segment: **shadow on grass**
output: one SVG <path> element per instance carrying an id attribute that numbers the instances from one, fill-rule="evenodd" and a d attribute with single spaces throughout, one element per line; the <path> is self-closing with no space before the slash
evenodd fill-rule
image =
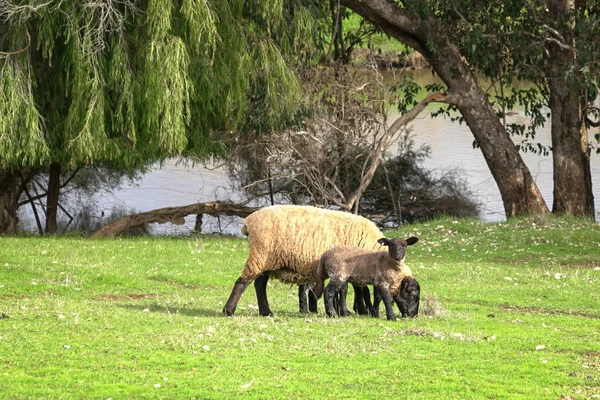
<path id="1" fill-rule="evenodd" d="M 226 318 L 220 309 L 191 308 L 185 307 L 170 307 L 159 305 L 145 305 L 123 304 L 118 304 L 117 307 L 133 311 L 152 313 L 159 313 L 173 315 L 177 314 L 190 317 L 221 317 Z M 304 315 L 299 312 L 281 310 L 277 312 L 272 316 L 273 318 L 288 319 L 306 319 L 323 317 L 321 314 L 310 314 Z M 258 311 L 238 310 L 234 315 L 238 317 L 257 318 L 266 318 L 258 314 Z"/>
<path id="2" fill-rule="evenodd" d="M 119 304 L 117 307 L 134 311 L 153 313 L 160 313 L 172 315 L 177 314 L 192 317 L 210 317 L 223 316 L 221 310 L 197 308 L 189 308 L 183 307 L 179 308 L 156 305 L 145 306 L 147 305 Z"/>

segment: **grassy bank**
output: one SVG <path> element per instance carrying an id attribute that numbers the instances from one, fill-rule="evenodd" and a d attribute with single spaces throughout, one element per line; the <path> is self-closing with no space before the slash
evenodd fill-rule
<path id="1" fill-rule="evenodd" d="M 410 248 L 407 258 L 427 298 L 418 319 L 393 321 L 363 317 L 328 319 L 322 314 L 305 317 L 299 314 L 295 288 L 273 281 L 268 284 L 271 305 L 276 314 L 273 318 L 259 317 L 253 287 L 246 291 L 233 318 L 224 318 L 220 311 L 241 271 L 248 251 L 246 241 L 236 238 L 202 236 L 190 238 L 133 238 L 113 240 L 92 240 L 81 238 L 0 237 L 0 316 L 0 386 L 0 398 L 14 399 L 27 398 L 230 398 L 241 395 L 251 398 L 379 398 L 399 396 L 415 399 L 448 398 L 600 398 L 600 225 L 576 220 L 551 218 L 495 224 L 449 219 L 403 228 L 401 235 L 417 234 L 422 241 Z"/>

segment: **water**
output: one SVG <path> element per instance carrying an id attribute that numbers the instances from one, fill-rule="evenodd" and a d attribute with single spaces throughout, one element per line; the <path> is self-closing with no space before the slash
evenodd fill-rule
<path id="1" fill-rule="evenodd" d="M 499 192 L 480 150 L 472 147 L 473 137 L 467 126 L 441 118 L 433 119 L 424 113 L 412 123 L 412 133 L 416 145 L 427 144 L 431 146 L 431 158 L 425 162 L 425 167 L 439 172 L 459 167 L 480 206 L 481 219 L 489 222 L 505 220 L 503 205 Z M 236 201 L 242 198 L 229 190 L 230 182 L 223 168 L 208 169 L 202 166 L 195 167 L 176 165 L 174 161 L 170 161 L 161 168 L 157 168 L 144 176 L 139 186 L 125 186 L 102 200 L 105 209 L 109 210 L 115 204 L 120 204 L 140 212 L 158 208 L 218 200 Z M 542 156 L 530 153 L 522 153 L 522 156 L 547 203 L 551 208 L 553 197 L 552 166 L 551 156 Z M 205 216 L 203 231 L 221 231 L 235 234 L 239 232 L 240 220 L 236 218 L 216 220 Z M 189 216 L 183 226 L 161 225 L 152 226 L 154 232 L 185 234 L 193 231 L 195 216 Z M 592 159 L 592 175 L 596 209 L 600 212 L 600 156 L 594 155 Z M 535 141 L 545 145 L 550 145 L 550 137 L 549 126 L 539 131 Z M 519 114 L 507 117 L 509 123 L 525 118 Z"/>
<path id="2" fill-rule="evenodd" d="M 98 196 L 101 211 L 108 215 L 114 207 L 120 207 L 130 212 L 142 212 L 164 207 L 178 206 L 218 200 L 239 202 L 241 195 L 230 190 L 231 183 L 224 169 L 219 167 L 189 166 L 177 164 L 174 160 L 170 160 L 161 167 L 157 166 L 150 172 L 144 176 L 139 185 L 125 185 L 111 194 Z M 485 221 L 501 221 L 505 219 L 503 206 L 499 192 L 480 150 L 472 148 L 473 136 L 468 127 L 441 117 L 432 119 L 426 110 L 411 125 L 415 145 L 427 144 L 431 146 L 431 158 L 427 160 L 424 165 L 427 169 L 442 171 L 459 167 L 480 206 L 480 218 Z M 530 153 L 522 153 L 523 158 L 550 209 L 553 199 L 552 156 L 542 156 Z M 238 235 L 241 219 L 233 217 L 214 218 L 205 216 L 202 229 L 206 232 L 221 232 Z M 163 225 L 153 224 L 150 229 L 155 233 L 188 234 L 194 230 L 195 216 L 188 216 L 184 225 L 178 226 L 167 224 Z M 591 164 L 594 196 L 598 221 L 600 218 L 600 155 L 593 154 Z M 547 126 L 539 130 L 535 142 L 550 146 L 550 130 Z M 427 70 L 417 71 L 416 80 L 422 84 L 429 83 L 436 79 Z M 507 122 L 524 122 L 523 114 L 507 116 Z M 34 227 L 32 215 L 26 215 L 25 223 L 30 229 Z M 588 132 L 591 139 L 598 129 Z"/>
<path id="3" fill-rule="evenodd" d="M 469 129 L 465 124 L 461 125 L 442 118 L 433 119 L 424 115 L 413 123 L 414 138 L 417 145 L 424 143 L 431 145 L 431 158 L 425 164 L 428 169 L 446 170 L 457 166 L 463 171 L 469 186 L 475 194 L 475 199 L 480 205 L 480 218 L 486 221 L 496 221 L 505 220 L 504 210 L 499 190 L 488 168 L 481 151 L 472 147 L 473 137 Z M 520 153 L 547 204 L 551 210 L 553 199 L 553 167 L 551 154 L 547 156 L 530 153 Z M 597 214 L 597 221 L 600 216 L 600 155 L 593 154 L 591 162 L 593 189 Z M 538 130 L 535 141 L 549 147 L 551 143 L 550 127 L 546 126 Z M 525 119 L 522 115 L 507 116 L 507 123 L 514 122 L 520 122 Z M 520 138 L 514 138 L 514 143 L 520 143 Z M 591 131 L 590 138 L 595 133 Z"/>

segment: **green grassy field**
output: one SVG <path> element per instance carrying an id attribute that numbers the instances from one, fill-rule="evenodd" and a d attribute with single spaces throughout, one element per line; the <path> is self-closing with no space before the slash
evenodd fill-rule
<path id="1" fill-rule="evenodd" d="M 258 317 L 254 288 L 249 286 L 233 318 L 222 317 L 221 309 L 243 267 L 248 251 L 245 239 L 211 236 L 184 238 L 126 238 L 114 240 L 93 240 L 76 237 L 0 237 L 0 398 L 84 398 L 88 399 L 191 398 L 388 398 L 393 396 L 413 399 L 472 398 L 600 399 L 600 225 L 586 221 L 549 218 L 486 224 L 474 221 L 446 219 L 403 228 L 399 236 L 416 235 L 422 240 L 408 250 L 407 261 L 421 285 L 423 300 L 419 318 L 392 322 L 368 317 L 326 318 L 320 301 L 321 314 L 304 316 L 298 312 L 297 288 L 274 281 L 269 282 L 269 297 L 275 317 Z"/>

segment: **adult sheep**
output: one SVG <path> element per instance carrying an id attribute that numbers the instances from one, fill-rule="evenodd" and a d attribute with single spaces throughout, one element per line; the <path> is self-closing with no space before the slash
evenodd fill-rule
<path id="1" fill-rule="evenodd" d="M 248 238 L 250 253 L 241 275 L 235 283 L 230 296 L 223 309 L 223 314 L 232 316 L 244 291 L 250 283 L 254 281 L 260 315 L 267 316 L 272 314 L 267 298 L 266 289 L 268 279 L 272 277 L 286 283 L 305 284 L 316 282 L 316 271 L 321 255 L 326 251 L 336 246 L 352 246 L 375 250 L 380 247 L 377 240 L 383 236 L 374 223 L 365 218 L 345 212 L 322 209 L 309 206 L 276 205 L 264 208 L 253 213 L 245 219 L 241 230 Z"/>

